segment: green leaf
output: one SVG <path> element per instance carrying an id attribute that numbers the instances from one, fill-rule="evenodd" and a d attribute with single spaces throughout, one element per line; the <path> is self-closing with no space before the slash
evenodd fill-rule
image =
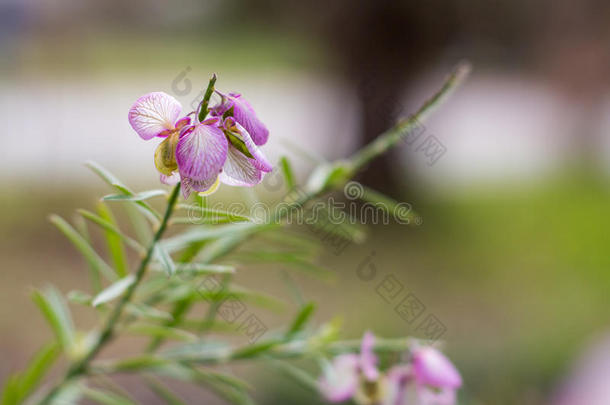
<path id="1" fill-rule="evenodd" d="M 191 230 L 179 235 L 163 240 L 162 244 L 169 253 L 184 249 L 190 245 L 190 244 L 219 238 L 225 236 L 238 234 L 242 235 L 246 235 L 256 231 L 262 225 L 250 223 L 238 223 L 208 228 L 200 227 Z"/>
<path id="2" fill-rule="evenodd" d="M 88 228 L 86 223 L 83 218 L 77 215 L 74 215 L 73 220 L 74 226 L 75 228 L 82 237 L 89 243 L 91 243 L 91 240 Z"/>
<path id="3" fill-rule="evenodd" d="M 146 250 L 140 243 L 121 232 L 117 226 L 113 217 L 102 217 L 83 209 L 79 209 L 78 211 L 80 215 L 101 227 L 105 231 L 107 242 L 110 248 L 110 238 L 115 239 L 115 237 L 125 242 L 125 244 L 140 254 L 145 254 Z M 104 207 L 109 212 L 111 211 L 104 205 L 100 203 L 100 207 Z M 113 255 L 118 253 L 112 253 L 112 249 L 110 250 Z"/>
<path id="4" fill-rule="evenodd" d="M 289 190 L 294 188 L 296 184 L 295 179 L 294 173 L 290 163 L 287 157 L 283 156 L 280 159 L 280 166 L 283 173 L 284 179 L 286 183 L 286 186 Z"/>
<path id="5" fill-rule="evenodd" d="M 149 214 L 142 212 L 142 209 L 134 202 L 129 202 L 123 205 L 138 239 L 141 244 L 147 246 L 152 239 L 153 233 L 149 223 L 155 223 L 150 221 Z M 147 223 L 146 217 L 149 221 Z"/>
<path id="6" fill-rule="evenodd" d="M 67 405 L 78 404 L 79 400 L 82 396 L 82 390 L 84 386 L 78 383 L 72 383 L 61 387 L 58 393 L 50 403 L 50 405 Z"/>
<path id="7" fill-rule="evenodd" d="M 312 376 L 308 373 L 301 369 L 285 361 L 273 359 L 269 359 L 270 364 L 272 365 L 284 374 L 290 377 L 299 384 L 315 392 L 319 392 L 319 386 L 317 380 Z"/>
<path id="8" fill-rule="evenodd" d="M 237 222 L 240 221 L 253 221 L 250 217 L 234 212 L 220 209 L 216 209 L 203 206 L 195 204 L 177 204 L 177 209 L 184 210 L 188 211 L 188 217 L 192 219 L 190 223 L 198 224 L 200 219 L 211 218 L 226 218 L 231 219 Z"/>
<path id="9" fill-rule="evenodd" d="M 19 401 L 21 401 L 27 397 L 39 384 L 46 373 L 51 367 L 58 356 L 60 352 L 58 344 L 54 342 L 43 347 L 35 356 L 30 363 L 27 369 L 20 375 L 19 382 Z"/>
<path id="10" fill-rule="evenodd" d="M 19 384 L 20 382 L 19 375 L 13 375 L 8 377 L 5 381 L 2 392 L 1 403 L 3 405 L 15 405 L 19 404 L 19 397 L 20 393 L 19 390 Z"/>
<path id="11" fill-rule="evenodd" d="M 104 196 L 101 200 L 110 201 L 141 201 L 149 199 L 154 197 L 163 195 L 167 195 L 167 191 L 160 189 L 154 189 L 156 190 L 151 190 L 129 195 L 130 194 L 115 194 Z"/>
<path id="12" fill-rule="evenodd" d="M 69 311 L 62 297 L 58 291 L 51 286 L 43 293 L 37 290 L 34 291 L 32 298 L 39 308 L 50 325 L 58 341 L 64 350 L 68 351 L 73 347 L 75 340 L 75 336 L 74 325 Z"/>
<path id="13" fill-rule="evenodd" d="M 197 263 L 175 263 L 176 268 L 176 272 L 181 273 L 186 273 L 196 275 L 223 274 L 231 273 L 235 273 L 236 270 L 234 266 Z M 163 265 L 158 268 L 158 267 L 153 266 L 153 269 L 164 269 Z"/>
<path id="14" fill-rule="evenodd" d="M 108 184 L 113 187 L 117 187 L 118 186 L 127 189 L 127 186 L 123 183 L 115 176 L 113 174 L 97 163 L 93 161 L 88 161 L 84 164 Z"/>
<path id="15" fill-rule="evenodd" d="M 157 396 L 164 400 L 168 405 L 186 405 L 186 403 L 182 401 L 179 397 L 166 387 L 159 381 L 152 378 L 147 378 L 147 384 L 151 390 L 155 392 Z"/>
<path id="16" fill-rule="evenodd" d="M 216 359 L 228 359 L 231 353 L 231 348 L 226 341 L 215 340 L 207 339 L 207 340 L 194 343 L 188 343 L 170 347 L 163 352 L 163 357 L 171 361 L 193 360 L 194 361 Z"/>
<path id="17" fill-rule="evenodd" d="M 126 311 L 139 318 L 154 320 L 162 320 L 169 321 L 173 320 L 173 316 L 169 313 L 144 304 L 134 303 L 129 303 L 126 307 Z"/>
<path id="18" fill-rule="evenodd" d="M 93 171 L 104 181 L 122 194 L 129 196 L 133 196 L 134 195 L 133 191 L 129 188 L 111 173 L 100 165 L 92 161 L 88 161 L 85 165 Z M 147 218 L 157 226 L 162 217 L 153 209 L 146 203 L 142 201 L 134 201 L 140 211 L 147 216 Z"/>
<path id="19" fill-rule="evenodd" d="M 99 290 L 100 286 L 100 274 L 104 275 L 108 280 L 113 281 L 117 278 L 115 273 L 111 267 L 102 259 L 88 242 L 68 223 L 60 217 L 56 215 L 51 215 L 50 220 L 75 246 L 82 254 L 92 270 L 92 277 L 95 290 Z"/>
<path id="20" fill-rule="evenodd" d="M 156 244 L 154 248 L 154 253 L 155 257 L 164 269 L 168 276 L 172 276 L 176 271 L 176 265 L 168 252 L 164 247 L 164 246 L 160 244 Z"/>
<path id="21" fill-rule="evenodd" d="M 360 198 L 363 200 L 373 204 L 377 207 L 382 209 L 390 216 L 400 223 L 411 224 L 417 224 L 416 219 L 420 216 L 414 211 L 413 211 L 410 205 L 405 203 L 401 203 L 379 192 L 367 187 L 363 187 L 363 194 Z"/>
<path id="22" fill-rule="evenodd" d="M 83 387 L 82 389 L 84 396 L 98 403 L 106 405 L 136 405 L 136 403 L 129 399 L 112 392 L 100 390 L 101 389 L 94 389 L 87 387 Z"/>
<path id="23" fill-rule="evenodd" d="M 251 251 L 249 252 L 240 252 L 232 255 L 232 259 L 251 264 L 254 263 L 261 263 L 280 264 L 288 266 L 292 268 L 321 278 L 328 279 L 334 275 L 326 269 L 316 265 L 308 259 L 292 253 L 284 252 Z"/>
<path id="24" fill-rule="evenodd" d="M 127 332 L 139 335 L 143 335 L 158 338 L 192 342 L 197 340 L 197 336 L 187 331 L 171 327 L 161 325 L 138 323 L 131 325 L 127 328 Z"/>
<path id="25" fill-rule="evenodd" d="M 122 235 L 118 229 L 116 222 L 111 210 L 104 204 L 100 203 L 98 206 L 98 212 L 101 218 L 107 222 L 113 230 L 107 229 L 104 231 L 107 246 L 113 261 L 116 272 L 119 277 L 123 277 L 127 275 L 129 271 L 125 252 L 122 243 L 122 239 L 127 238 L 126 236 Z"/>
<path id="26" fill-rule="evenodd" d="M 263 354 L 267 352 L 279 344 L 280 344 L 280 341 L 270 341 L 262 343 L 250 345 L 242 349 L 237 350 L 232 354 L 231 359 L 247 359 L 255 357 L 259 357 Z"/>
<path id="27" fill-rule="evenodd" d="M 315 303 L 311 302 L 303 306 L 301 310 L 297 315 L 294 320 L 287 334 L 288 338 L 289 337 L 302 330 L 305 325 L 314 313 L 315 309 Z"/>
<path id="28" fill-rule="evenodd" d="M 178 363 L 168 364 L 155 368 L 154 373 L 172 378 L 187 381 L 203 385 L 207 387 L 223 398 L 233 403 L 243 405 L 252 405 L 253 401 L 247 394 L 248 385 L 242 381 L 234 377 L 221 373 L 205 370 L 198 369 L 194 367 Z"/>
<path id="29" fill-rule="evenodd" d="M 78 304 L 90 306 L 93 299 L 91 295 L 81 291 L 75 290 L 71 291 L 67 294 L 67 299 L 71 302 L 78 303 Z"/>
<path id="30" fill-rule="evenodd" d="M 173 217 L 170 221 L 170 225 L 219 225 L 235 223 L 244 222 L 252 222 L 248 219 L 244 219 L 240 218 L 235 219 L 225 216 L 221 216 L 213 217 L 211 216 L 209 217 L 194 218 L 188 217 Z"/>
<path id="31" fill-rule="evenodd" d="M 318 165 L 314 170 L 307 181 L 305 188 L 307 191 L 314 194 L 319 193 L 329 188 L 337 187 L 344 183 L 349 177 L 351 174 L 351 170 L 350 163 L 346 161 L 340 161 L 336 162 Z"/>
<path id="32" fill-rule="evenodd" d="M 93 299 L 92 304 L 94 307 L 108 302 L 120 296 L 135 282 L 135 278 L 132 274 L 121 279 L 109 286 L 103 290 Z"/>

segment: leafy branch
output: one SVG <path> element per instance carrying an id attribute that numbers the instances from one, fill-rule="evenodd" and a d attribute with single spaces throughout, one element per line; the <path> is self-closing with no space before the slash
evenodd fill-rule
<path id="1" fill-rule="evenodd" d="M 199 367 L 243 360 L 261 359 L 283 368 L 307 386 L 313 381 L 304 371 L 292 369 L 284 360 L 292 358 L 316 357 L 354 350 L 359 341 L 337 341 L 338 330 L 330 323 L 312 332 L 308 325 L 315 308 L 312 303 L 302 303 L 299 311 L 286 329 L 269 333 L 272 337 L 263 342 L 236 348 L 202 338 L 205 333 L 228 329 L 216 316 L 223 299 L 232 296 L 271 308 L 275 300 L 257 292 L 250 291 L 231 282 L 232 266 L 215 264 L 258 235 L 281 231 L 282 222 L 291 211 L 284 208 L 301 208 L 311 201 L 342 186 L 368 163 L 398 143 L 463 81 L 469 69 L 465 64 L 457 67 L 439 90 L 413 116 L 404 119 L 348 159 L 318 166 L 303 187 L 297 186 L 289 161 L 283 157 L 281 164 L 286 186 L 291 193 L 281 209 L 276 208 L 267 223 L 252 223 L 245 217 L 205 208 L 205 198 L 198 201 L 203 212 L 215 218 L 225 218 L 226 225 L 192 227 L 169 238 L 164 235 L 170 225 L 180 226 L 188 221 L 172 217 L 173 212 L 184 207 L 177 203 L 180 183 L 173 188 L 163 215 L 159 214 L 147 200 L 167 194 L 162 189 L 135 193 L 113 175 L 95 163 L 88 163 L 89 167 L 118 193 L 103 197 L 104 201 L 124 204 L 137 235 L 133 238 L 122 231 L 106 203 L 101 203 L 97 214 L 84 210 L 79 211 L 81 217 L 103 230 L 113 266 L 106 263 L 82 233 L 58 216 L 51 216 L 51 222 L 61 230 L 82 254 L 90 267 L 94 296 L 79 292 L 69 293 L 70 300 L 95 307 L 107 316 L 99 329 L 83 336 L 75 331 L 68 308 L 60 294 L 54 289 L 35 293 L 33 298 L 54 331 L 58 342 L 45 346 L 35 357 L 27 370 L 13 376 L 5 383 L 1 405 L 20 404 L 32 396 L 62 350 L 71 363 L 63 377 L 39 399 L 41 404 L 58 403 L 83 396 L 100 403 L 133 403 L 119 392 L 109 392 L 83 385 L 80 380 L 86 376 L 94 378 L 120 372 L 146 373 L 149 386 L 169 403 L 180 403 L 178 397 L 149 374 L 178 378 L 203 385 L 235 403 L 250 403 L 246 385 L 233 377 L 222 375 Z M 141 332 L 152 338 L 144 354 L 128 359 L 95 361 L 100 351 L 120 333 Z M 319 270 L 306 258 L 311 252 L 297 239 L 298 253 L 260 252 L 258 256 L 246 255 L 246 260 L 281 261 L 316 275 Z M 393 352 L 405 350 L 410 341 L 404 339 L 378 340 L 376 350 Z M 211 274 L 223 276 L 219 292 L 202 292 L 198 284 Z M 193 305 L 203 300 L 210 305 L 203 321 L 187 318 Z M 198 113 L 200 119 L 205 118 L 216 79 L 215 74 L 211 79 Z M 141 258 L 134 274 L 129 273 L 124 246 L 132 249 Z M 157 352 L 168 338 L 188 341 Z M 388 201 L 386 197 L 367 189 L 366 198 Z M 108 311 L 108 306 L 115 298 L 119 301 Z M 103 279 L 111 284 L 102 289 Z M 281 243 L 290 243 L 289 238 L 282 238 Z M 163 306 L 171 306 L 169 311 L 162 310 Z"/>

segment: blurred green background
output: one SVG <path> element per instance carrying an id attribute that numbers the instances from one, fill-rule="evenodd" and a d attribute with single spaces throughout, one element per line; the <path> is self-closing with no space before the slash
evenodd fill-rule
<path id="1" fill-rule="evenodd" d="M 98 161 L 136 188 L 158 187 L 152 159 L 155 142 L 142 142 L 127 125 L 127 111 L 134 100 L 148 91 L 167 91 L 189 108 L 213 71 L 219 75 L 218 89 L 243 92 L 269 127 L 272 135 L 264 150 L 275 162 L 282 154 L 291 157 L 302 179 L 316 160 L 344 157 L 391 125 L 398 115 L 409 115 L 438 87 L 447 71 L 464 57 L 476 68 L 470 80 L 424 126 L 447 150 L 434 164 L 413 146 L 404 145 L 367 169 L 359 180 L 413 206 L 424 218 L 421 226 L 367 224 L 368 237 L 362 245 L 349 245 L 339 255 L 326 245 L 318 261 L 338 275 L 329 283 L 297 276 L 306 297 L 319 301 L 318 322 L 341 316 L 346 337 L 358 337 L 366 328 L 386 337 L 418 333 L 415 326 L 406 323 L 375 291 L 385 276 L 393 275 L 446 326 L 443 343 L 465 378 L 460 404 L 552 404 L 583 349 L 608 331 L 610 192 L 608 179 L 610 150 L 609 6 L 603 2 L 502 1 L 497 2 L 440 0 L 429 2 L 351 1 L 294 3 L 275 1 L 162 1 L 48 2 L 5 0 L 0 6 L 0 115 L 2 122 L 0 245 L 4 276 L 0 291 L 0 380 L 21 367 L 50 334 L 29 296 L 32 288 L 54 283 L 64 292 L 87 285 L 83 260 L 47 221 L 49 212 L 72 218 L 76 207 L 92 208 L 108 190 L 80 164 L 89 159 Z M 255 366 L 244 371 L 254 382 L 255 396 L 263 403 L 313 403 L 310 394 L 281 376 Z M 254 268 L 241 276 L 252 286 L 281 296 L 283 288 L 277 269 Z M 368 259 L 378 271 L 376 280 L 366 282 L 357 277 L 357 268 Z M 210 198 L 214 201 L 246 200 L 250 197 L 227 187 Z M 124 379 L 144 403 L 156 403 L 137 380 Z M 218 401 L 181 387 L 194 404 Z M 80 325 L 91 326 L 90 313 L 77 313 Z M 273 200 L 263 185 L 254 191 L 261 199 Z M 274 314 L 265 314 L 270 323 L 280 322 Z"/>

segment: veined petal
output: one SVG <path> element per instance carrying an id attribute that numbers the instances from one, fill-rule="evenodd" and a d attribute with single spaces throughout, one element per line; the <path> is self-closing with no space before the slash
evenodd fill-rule
<path id="1" fill-rule="evenodd" d="M 182 133 L 177 145 L 176 152 L 176 158 L 180 174 L 184 178 L 188 178 L 194 182 L 193 189 L 197 191 L 205 191 L 213 184 L 221 170 L 227 158 L 228 142 L 222 130 L 212 124 L 212 125 L 201 123 Z"/>
<path id="2" fill-rule="evenodd" d="M 204 195 L 209 195 L 215 192 L 218 189 L 219 181 L 218 175 L 216 178 L 209 179 L 200 181 L 185 177 L 181 177 L 181 188 L 183 196 L 187 200 L 192 192 L 198 192 Z"/>
<path id="3" fill-rule="evenodd" d="M 162 141 L 158 146 L 155 152 L 154 158 L 155 164 L 159 172 L 167 176 L 169 176 L 178 169 L 178 167 L 175 156 L 176 147 L 179 137 L 177 133 L 174 133 Z"/>
<path id="4" fill-rule="evenodd" d="M 146 140 L 164 134 L 164 131 L 173 130 L 176 122 L 181 112 L 182 108 L 179 102 L 173 97 L 163 92 L 152 92 L 141 97 L 134 103 L 129 111 L 128 118 L 130 124 L 140 137 Z"/>
<path id="5" fill-rule="evenodd" d="M 201 196 L 208 196 L 216 192 L 218 189 L 220 185 L 220 175 L 216 180 L 206 191 L 202 191 L 198 193 Z"/>
<path id="6" fill-rule="evenodd" d="M 222 95 L 224 102 L 219 106 L 212 109 L 213 114 L 221 116 L 226 112 L 232 109 L 233 110 L 232 115 L 238 123 L 244 127 L 250 135 L 256 145 L 263 145 L 268 141 L 269 132 L 267 128 L 258 117 L 250 104 L 238 93 L 229 93 L 229 95 Z"/>
<path id="7" fill-rule="evenodd" d="M 254 160 L 247 157 L 234 147 L 231 144 L 228 149 L 227 158 L 223 170 L 220 174 L 220 180 L 224 183 L 233 186 L 245 186 L 247 187 L 257 185 L 262 179 L 264 173 L 253 165 Z"/>
<path id="8" fill-rule="evenodd" d="M 272 170 L 272 166 L 261 151 L 254 143 L 249 134 L 242 125 L 236 122 L 234 118 L 230 117 L 225 119 L 224 126 L 226 132 L 233 136 L 233 140 L 229 144 L 229 149 L 226 161 L 221 174 L 221 181 L 226 184 L 234 186 L 252 186 L 258 184 L 262 180 L 264 173 Z M 231 143 L 232 142 L 241 142 L 241 146 L 237 147 Z M 242 150 L 244 147 L 251 157 L 246 156 Z"/>

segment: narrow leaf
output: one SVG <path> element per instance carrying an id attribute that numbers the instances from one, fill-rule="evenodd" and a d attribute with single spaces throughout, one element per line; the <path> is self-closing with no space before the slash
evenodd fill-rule
<path id="1" fill-rule="evenodd" d="M 271 364 L 285 375 L 287 375 L 301 385 L 306 387 L 315 392 L 318 392 L 319 386 L 317 380 L 312 376 L 303 370 L 285 361 L 270 359 L 270 364 Z"/>
<path id="2" fill-rule="evenodd" d="M 313 314 L 315 310 L 315 303 L 311 302 L 305 305 L 297 315 L 294 320 L 286 336 L 291 336 L 300 331 L 301 331 Z"/>
<path id="3" fill-rule="evenodd" d="M 75 338 L 74 325 L 68 309 L 60 293 L 55 289 L 50 287 L 43 293 L 37 290 L 33 293 L 32 298 L 39 308 L 50 325 L 58 341 L 64 350 L 68 351 L 73 346 Z"/>
<path id="4" fill-rule="evenodd" d="M 95 173 L 104 181 L 122 194 L 129 196 L 133 196 L 134 192 L 130 189 L 115 176 L 100 165 L 92 161 L 88 161 L 85 165 Z M 143 201 L 135 201 L 139 209 L 149 215 L 148 218 L 157 224 L 161 217 L 155 210 Z"/>
<path id="5" fill-rule="evenodd" d="M 94 389 L 87 387 L 83 387 L 83 394 L 88 398 L 100 404 L 109 405 L 136 405 L 136 403 L 131 400 L 127 398 L 111 392 L 107 391 L 103 391 L 99 389 Z"/>
<path id="6" fill-rule="evenodd" d="M 126 311 L 139 318 L 154 320 L 162 320 L 169 321 L 173 320 L 173 316 L 169 313 L 144 304 L 129 303 L 126 307 Z"/>
<path id="7" fill-rule="evenodd" d="M 176 272 L 181 273 L 186 273 L 196 275 L 223 274 L 231 273 L 235 273 L 236 270 L 234 266 L 222 265 L 209 264 L 197 263 L 175 263 L 176 268 Z M 159 266 L 158 268 L 153 266 L 153 269 L 159 269 L 164 270 L 164 266 Z"/>
<path id="8" fill-rule="evenodd" d="M 287 157 L 283 156 L 280 159 L 280 166 L 282 170 L 285 182 L 286 182 L 286 186 L 289 190 L 294 188 L 296 184 L 295 181 L 294 173 L 290 163 Z"/>
<path id="9" fill-rule="evenodd" d="M 92 304 L 94 307 L 104 303 L 106 303 L 122 295 L 129 287 L 135 281 L 135 277 L 132 274 L 121 279 L 109 286 L 103 290 L 93 299 Z"/>
<path id="10" fill-rule="evenodd" d="M 126 276 L 128 272 L 128 268 L 126 256 L 121 239 L 128 237 L 122 236 L 119 230 L 118 234 L 115 230 L 105 229 L 105 236 L 108 249 L 112 258 L 115 269 L 118 276 L 122 277 Z M 111 211 L 105 204 L 101 203 L 98 206 L 98 212 L 101 218 L 111 225 L 111 227 L 118 231 L 115 219 Z"/>
<path id="11" fill-rule="evenodd" d="M 28 367 L 21 375 L 19 382 L 19 399 L 20 401 L 26 398 L 38 385 L 46 373 L 51 367 L 53 363 L 57 358 L 60 352 L 58 344 L 54 342 L 43 347 L 35 356 L 30 363 Z"/>
<path id="12" fill-rule="evenodd" d="M 154 248 L 155 257 L 161 265 L 167 274 L 169 276 L 173 275 L 176 271 L 176 265 L 171 257 L 165 248 L 160 244 L 156 244 Z"/>
<path id="13" fill-rule="evenodd" d="M 141 254 L 145 254 L 145 249 L 140 243 L 121 232 L 118 228 L 113 218 L 108 218 L 97 215 L 89 211 L 83 209 L 79 209 L 78 211 L 80 215 L 101 227 L 105 231 L 107 239 L 110 238 L 110 234 L 114 235 L 120 239 L 125 242 L 126 245 L 130 247 L 137 252 Z M 102 204 L 99 206 L 103 206 L 107 209 L 109 209 Z"/>
<path id="14" fill-rule="evenodd" d="M 108 280 L 112 281 L 116 280 L 116 275 L 112 268 L 102 259 L 88 242 L 68 223 L 60 217 L 56 215 L 51 215 L 50 220 L 75 246 L 82 254 L 92 270 L 92 276 L 95 289 L 99 290 L 100 283 L 99 279 L 100 274 L 104 275 Z"/>
<path id="15" fill-rule="evenodd" d="M 146 336 L 183 341 L 188 341 L 192 342 L 197 340 L 197 336 L 189 332 L 176 328 L 152 324 L 135 324 L 127 328 L 128 332 L 139 335 L 146 335 Z"/>
<path id="16" fill-rule="evenodd" d="M 154 197 L 163 195 L 167 195 L 167 191 L 160 189 L 154 189 L 156 190 L 151 190 L 129 195 L 127 194 L 115 194 L 104 196 L 102 199 L 106 201 L 141 201 L 149 199 Z"/>
<path id="17" fill-rule="evenodd" d="M 182 401 L 179 397 L 170 390 L 159 381 L 152 378 L 147 378 L 147 384 L 152 391 L 169 405 L 186 405 L 186 403 Z"/>

